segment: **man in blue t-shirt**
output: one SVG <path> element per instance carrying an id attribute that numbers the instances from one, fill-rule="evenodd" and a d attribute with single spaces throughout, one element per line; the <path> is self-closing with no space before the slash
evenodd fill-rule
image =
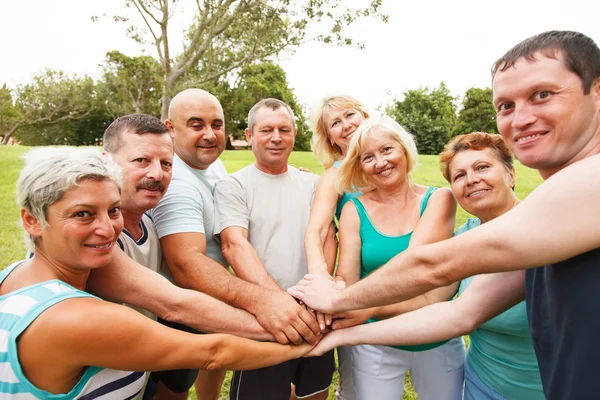
<path id="1" fill-rule="evenodd" d="M 492 73 L 493 103 L 497 113 L 498 130 L 521 163 L 539 171 L 545 182 L 517 207 L 476 230 L 443 242 L 412 249 L 396 257 L 365 279 L 342 290 L 321 277 L 309 275 L 289 291 L 313 309 L 330 313 L 403 301 L 430 290 L 473 275 L 498 273 L 475 278 L 477 306 L 468 317 L 475 327 L 526 298 L 529 322 L 545 394 L 548 399 L 589 399 L 598 397 L 600 382 L 595 373 L 600 362 L 600 348 L 595 343 L 600 331 L 600 225 L 597 221 L 600 217 L 600 137 L 600 50 L 593 40 L 578 32 L 552 31 L 537 35 L 518 44 L 495 63 Z"/>

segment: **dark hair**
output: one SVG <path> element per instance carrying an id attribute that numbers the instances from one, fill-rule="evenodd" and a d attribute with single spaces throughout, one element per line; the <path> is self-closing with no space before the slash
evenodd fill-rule
<path id="1" fill-rule="evenodd" d="M 588 94 L 594 81 L 600 76 L 600 50 L 593 40 L 582 33 L 570 31 L 548 31 L 529 38 L 516 45 L 492 65 L 492 79 L 498 71 L 504 71 L 514 65 L 517 60 L 522 57 L 529 61 L 535 60 L 535 54 L 540 52 L 546 56 L 556 59 L 563 54 L 566 67 L 581 79 L 584 94 Z"/>
<path id="2" fill-rule="evenodd" d="M 121 141 L 122 141 L 121 135 L 126 132 L 134 133 L 139 135 L 144 133 L 163 134 L 168 132 L 168 127 L 156 117 L 145 114 L 132 114 L 120 117 L 111 123 L 104 132 L 103 139 L 103 146 L 106 151 L 110 153 L 116 153 L 122 145 Z"/>
<path id="3" fill-rule="evenodd" d="M 513 155 L 500 135 L 481 132 L 475 132 L 467 134 L 461 135 L 455 137 L 449 142 L 445 146 L 443 151 L 440 155 L 440 169 L 445 179 L 450 183 L 450 175 L 449 166 L 454 157 L 460 152 L 468 150 L 483 150 L 489 147 L 496 156 L 503 164 L 505 168 L 509 171 L 514 169 L 513 162 Z"/>

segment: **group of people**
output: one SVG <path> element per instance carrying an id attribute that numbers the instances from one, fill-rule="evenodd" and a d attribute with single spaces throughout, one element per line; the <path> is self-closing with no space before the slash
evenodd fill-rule
<path id="1" fill-rule="evenodd" d="M 260 100 L 249 112 L 246 134 L 256 161 L 229 176 L 219 158 L 225 147 L 224 116 L 218 100 L 205 90 L 187 89 L 171 99 L 167 121 L 139 113 L 118 118 L 105 130 L 104 150 L 48 148 L 30 151 L 17 183 L 17 199 L 32 256 L 0 271 L 0 397 L 29 399 L 184 398 L 195 382 L 198 399 L 218 399 L 225 369 L 235 370 L 230 390 L 230 399 L 326 399 L 335 367 L 333 349 L 338 348 L 340 380 L 336 396 L 341 399 L 402 399 L 406 371 L 421 399 L 592 399 L 600 390 L 594 371 L 600 357 L 592 341 L 598 333 L 600 229 L 596 223 L 600 151 L 600 48 L 589 38 L 577 32 L 551 31 L 529 38 L 513 48 L 494 64 L 492 88 L 500 135 L 476 132 L 452 138 L 440 156 L 441 171 L 451 189 L 419 185 L 410 178 L 418 160 L 414 138 L 389 117 L 372 118 L 362 103 L 347 95 L 327 96 L 313 112 L 313 151 L 327 169 L 321 177 L 288 165 L 296 133 L 294 113 L 287 104 L 275 99 Z M 546 181 L 521 203 L 514 193 L 513 152 L 522 164 L 537 169 Z M 456 202 L 474 217 L 454 233 Z M 467 358 L 461 336 L 470 334 Z"/>

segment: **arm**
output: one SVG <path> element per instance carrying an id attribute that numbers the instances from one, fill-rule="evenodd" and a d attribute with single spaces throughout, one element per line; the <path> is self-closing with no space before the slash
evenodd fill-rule
<path id="1" fill-rule="evenodd" d="M 304 310 L 285 292 L 266 289 L 233 276 L 222 266 L 203 254 L 205 247 L 204 235 L 196 233 L 183 233 L 166 236 L 161 239 L 163 253 L 176 282 L 185 287 L 206 293 L 245 310 L 254 315 L 261 326 L 274 336 L 278 342 L 283 343 L 290 341 L 294 343 L 300 343 L 303 338 L 313 344 L 320 329 L 311 314 Z"/>
<path id="2" fill-rule="evenodd" d="M 340 249 L 338 267 L 336 275 L 342 278 L 349 285 L 359 281 L 360 277 L 361 253 L 362 243 L 360 235 L 360 219 L 355 206 L 353 202 L 348 202 L 343 208 L 340 220 L 340 228 L 339 232 L 340 244 Z"/>
<path id="3" fill-rule="evenodd" d="M 116 302 L 125 303 L 144 308 L 154 313 L 163 319 L 180 323 L 204 332 L 218 332 L 227 333 L 259 340 L 270 340 L 274 338 L 264 330 L 252 315 L 242 310 L 234 308 L 214 298 L 199 292 L 179 288 L 157 273 L 142 266 L 130 258 L 117 247 L 114 248 L 113 259 L 109 265 L 92 271 L 87 283 L 86 290 L 104 299 Z"/>
<path id="4" fill-rule="evenodd" d="M 329 167 L 319 180 L 312 205 L 309 221 L 305 233 L 305 249 L 307 260 L 309 273 L 314 274 L 322 274 L 330 277 L 331 273 L 329 270 L 324 248 L 329 229 L 334 217 L 336 207 L 339 197 L 334 185 L 338 170 L 334 167 Z"/>
<path id="5" fill-rule="evenodd" d="M 265 269 L 257 253 L 248 240 L 248 230 L 239 226 L 230 226 L 221 231 L 220 236 L 223 254 L 238 277 L 244 280 L 269 289 L 277 291 L 281 290 L 278 284 L 268 273 Z"/>
<path id="6" fill-rule="evenodd" d="M 413 231 L 409 245 L 410 248 L 447 239 L 452 236 L 455 219 L 456 202 L 450 190 L 442 188 L 437 190 L 431 195 L 426 209 Z M 412 299 L 389 305 L 342 313 L 335 316 L 338 320 L 334 322 L 333 329 L 339 329 L 362 323 L 370 318 L 385 319 L 421 308 L 434 303 L 451 299 L 456 293 L 458 286 L 458 282 L 445 287 L 438 288 Z"/>
<path id="7" fill-rule="evenodd" d="M 517 206 L 505 214 L 483 225 L 477 229 L 445 241 L 412 249 L 394 258 L 383 267 L 365 279 L 341 291 L 330 283 L 309 275 L 294 288 L 290 292 L 309 305 L 329 312 L 340 311 L 401 301 L 438 287 L 445 286 L 469 276 L 481 274 L 532 268 L 561 261 L 600 247 L 600 208 L 597 201 L 600 196 L 600 186 L 592 183 L 600 181 L 600 155 L 594 155 L 561 170 L 544 182 Z"/>
<path id="8" fill-rule="evenodd" d="M 507 310 L 524 299 L 524 271 L 515 271 L 494 274 L 480 275 L 474 278 L 472 282 L 462 295 L 455 300 L 436 303 L 412 312 L 374 323 L 334 331 L 328 335 L 316 346 L 310 355 L 319 355 L 335 347 L 365 343 L 380 345 L 416 345 L 441 341 L 469 334 L 486 321 Z"/>
<path id="9" fill-rule="evenodd" d="M 128 308 L 94 299 L 75 298 L 63 301 L 44 312 L 28 328 L 20 339 L 19 354 L 24 367 L 42 374 L 52 374 L 56 371 L 44 371 L 55 369 L 71 370 L 74 377 L 83 368 L 90 365 L 123 370 L 140 371 L 182 368 L 221 369 L 252 369 L 278 363 L 304 354 L 311 346 L 306 344 L 299 346 L 285 346 L 273 343 L 263 343 L 228 335 L 196 335 L 168 328 L 153 321 Z"/>

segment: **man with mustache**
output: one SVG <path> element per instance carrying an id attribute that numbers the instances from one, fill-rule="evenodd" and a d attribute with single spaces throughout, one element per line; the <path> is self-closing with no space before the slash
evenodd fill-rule
<path id="1" fill-rule="evenodd" d="M 163 196 L 171 181 L 173 157 L 173 144 L 167 128 L 158 118 L 144 114 L 131 114 L 119 118 L 111 123 L 106 130 L 103 137 L 104 148 L 123 169 L 123 181 L 121 197 L 122 203 L 121 211 L 124 219 L 124 228 L 117 242 L 121 249 L 130 257 L 140 264 L 156 272 L 160 270 L 162 259 L 161 248 L 154 224 L 146 212 L 155 207 Z M 155 315 L 148 311 L 140 309 L 138 310 L 147 316 L 156 319 Z"/>
<path id="2" fill-rule="evenodd" d="M 253 106 L 248 115 L 248 128 L 244 131 L 256 159 L 255 163 L 236 172 L 220 181 L 215 188 L 215 203 L 216 213 L 214 233 L 220 236 L 223 254 L 239 278 L 260 286 L 272 293 L 283 293 L 308 271 L 304 248 L 304 234 L 308 221 L 313 196 L 318 180 L 315 174 L 301 172 L 287 163 L 293 149 L 296 132 L 293 112 L 287 104 L 277 99 L 264 99 Z M 293 360 L 274 366 L 251 371 L 235 372 L 229 398 L 238 400 L 325 399 L 328 393 L 334 368 L 333 351 L 318 357 Z M 334 260 L 328 260 L 332 273 Z"/>

